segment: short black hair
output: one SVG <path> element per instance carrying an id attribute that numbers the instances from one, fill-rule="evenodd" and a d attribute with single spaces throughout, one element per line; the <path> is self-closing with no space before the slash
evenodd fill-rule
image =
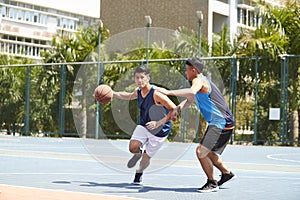
<path id="1" fill-rule="evenodd" d="M 146 75 L 150 74 L 150 70 L 147 66 L 143 65 L 141 65 L 137 67 L 136 68 L 134 72 L 134 76 L 136 73 L 145 73 Z"/>
<path id="2" fill-rule="evenodd" d="M 186 65 L 192 66 L 193 67 L 200 73 L 202 73 L 204 66 L 204 62 L 199 59 L 200 58 L 194 57 L 192 58 L 190 58 L 186 60 Z"/>

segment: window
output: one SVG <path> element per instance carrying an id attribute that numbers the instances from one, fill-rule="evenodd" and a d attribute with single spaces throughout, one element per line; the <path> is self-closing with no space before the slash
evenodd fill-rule
<path id="1" fill-rule="evenodd" d="M 240 23 L 241 23 L 241 8 L 237 8 L 237 22 Z"/>
<path id="2" fill-rule="evenodd" d="M 20 7 L 23 7 L 24 9 L 25 5 L 24 3 L 18 3 L 19 8 Z"/>
<path id="3" fill-rule="evenodd" d="M 25 13 L 25 21 L 30 21 L 31 23 L 32 19 L 32 13 L 27 11 Z"/>
<path id="4" fill-rule="evenodd" d="M 242 11 L 242 24 L 246 25 L 247 17 L 247 12 L 244 8 Z"/>
<path id="5" fill-rule="evenodd" d="M 47 15 L 41 14 L 40 17 L 40 23 L 45 25 L 46 23 L 47 25 Z"/>
<path id="6" fill-rule="evenodd" d="M 57 26 L 60 27 L 61 25 L 61 18 L 57 18 Z"/>
<path id="7" fill-rule="evenodd" d="M 75 30 L 73 29 L 75 29 L 74 22 L 75 21 L 71 20 L 69 22 L 69 29 Z"/>
<path id="8" fill-rule="evenodd" d="M 25 4 L 25 8 L 27 8 L 32 9 L 32 5 L 28 4 Z"/>
<path id="9" fill-rule="evenodd" d="M 17 6 L 17 2 L 13 1 L 8 2 L 11 4 L 9 5 L 12 5 Z"/>
<path id="10" fill-rule="evenodd" d="M 2 17 L 6 17 L 6 7 L 4 5 L 1 9 Z"/>
<path id="11" fill-rule="evenodd" d="M 14 8 L 9 8 L 9 18 L 15 19 L 16 17 L 16 13 Z"/>
<path id="12" fill-rule="evenodd" d="M 18 17 L 16 18 L 19 20 L 23 20 L 24 18 L 24 12 L 21 10 L 19 10 L 17 14 Z"/>
<path id="13" fill-rule="evenodd" d="M 38 21 L 38 13 L 34 13 L 33 16 L 33 22 L 37 23 Z"/>
<path id="14" fill-rule="evenodd" d="M 254 12 L 252 10 L 251 15 L 251 22 L 250 26 L 255 27 L 256 25 L 256 16 Z"/>
<path id="15" fill-rule="evenodd" d="M 68 21 L 65 19 L 63 19 L 63 28 L 68 28 Z"/>

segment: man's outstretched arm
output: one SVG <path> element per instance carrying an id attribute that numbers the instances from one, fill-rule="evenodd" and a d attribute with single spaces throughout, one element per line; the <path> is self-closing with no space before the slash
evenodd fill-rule
<path id="1" fill-rule="evenodd" d="M 120 99 L 127 100 L 132 100 L 137 98 L 137 92 L 136 90 L 133 92 L 129 92 L 121 91 L 119 92 L 113 91 L 113 97 Z"/>

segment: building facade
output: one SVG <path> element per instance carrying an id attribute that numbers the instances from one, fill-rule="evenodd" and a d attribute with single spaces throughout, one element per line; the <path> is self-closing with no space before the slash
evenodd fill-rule
<path id="1" fill-rule="evenodd" d="M 41 4 L 32 4 L 32 1 L 2 0 L 0 0 L 0 10 L 1 14 L 0 19 L 0 54 L 29 58 L 35 60 L 41 60 L 40 52 L 46 50 L 51 47 L 51 41 L 54 35 L 62 31 L 68 33 L 75 32 L 79 26 L 88 26 L 96 22 L 97 17 L 89 16 L 68 11 L 69 9 L 61 10 Z"/>
<path id="2" fill-rule="evenodd" d="M 149 0 L 84 0 L 54 0 L 50 1 L 46 0 L 0 0 L 0 54 L 31 58 L 35 60 L 41 60 L 40 52 L 50 48 L 52 37 L 56 34 L 62 31 L 66 33 L 76 32 L 79 26 L 93 26 L 100 17 L 106 27 L 112 35 L 132 29 L 146 27 L 145 16 L 151 16 L 153 27 L 159 27 L 174 30 L 184 26 L 189 29 L 198 30 L 198 21 L 196 12 L 201 11 L 203 15 L 203 20 L 201 24 L 202 29 L 202 38 L 206 38 L 211 45 L 214 33 L 219 33 L 222 29 L 223 25 L 227 24 L 231 43 L 241 28 L 255 29 L 257 22 L 255 7 L 255 0 Z M 273 4 L 284 0 L 268 1 Z"/>
<path id="3" fill-rule="evenodd" d="M 211 44 L 214 33 L 219 33 L 222 29 L 223 25 L 227 25 L 229 32 L 231 43 L 241 28 L 255 29 L 257 22 L 255 7 L 255 0 L 167 0 L 101 0 L 101 19 L 103 20 L 104 24 L 110 31 L 112 35 L 131 29 L 145 27 L 146 23 L 143 17 L 147 15 L 151 16 L 153 27 L 160 27 L 175 30 L 181 26 L 187 27 L 189 29 L 198 30 L 198 23 L 196 13 L 198 11 L 202 11 L 203 15 L 202 29 L 202 37 L 208 39 L 209 44 Z M 274 1 L 267 0 L 266 2 L 279 5 L 282 0 L 272 0 Z"/>

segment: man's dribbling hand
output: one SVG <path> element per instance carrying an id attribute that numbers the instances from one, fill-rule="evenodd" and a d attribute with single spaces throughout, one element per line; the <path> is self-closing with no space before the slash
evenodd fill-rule
<path id="1" fill-rule="evenodd" d="M 147 123 L 146 122 L 146 127 L 150 130 L 156 129 L 158 127 L 158 123 L 155 121 L 151 121 Z"/>
<path id="2" fill-rule="evenodd" d="M 177 118 L 181 110 L 180 106 L 178 106 L 172 111 L 171 115 L 171 119 L 173 122 L 176 121 Z"/>

